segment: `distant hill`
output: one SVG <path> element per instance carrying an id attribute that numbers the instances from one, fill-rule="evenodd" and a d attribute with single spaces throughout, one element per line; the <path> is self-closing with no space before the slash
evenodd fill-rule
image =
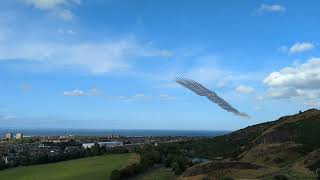
<path id="1" fill-rule="evenodd" d="M 191 173 L 195 177 L 200 177 L 207 176 L 212 178 L 224 175 L 230 175 L 239 178 L 263 178 L 283 175 L 291 179 L 312 179 L 316 177 L 315 171 L 320 167 L 320 111 L 316 109 L 311 109 L 291 116 L 282 117 L 275 121 L 259 124 L 242 129 L 229 134 L 202 141 L 185 144 L 192 147 L 195 154 L 211 159 L 213 161 L 206 165 L 202 164 L 192 167 L 186 171 L 182 177 L 187 180 Z M 207 167 L 216 167 L 219 159 L 219 163 L 236 162 L 250 163 L 263 166 L 260 170 L 244 169 L 236 171 L 231 167 L 220 169 L 211 169 Z"/>

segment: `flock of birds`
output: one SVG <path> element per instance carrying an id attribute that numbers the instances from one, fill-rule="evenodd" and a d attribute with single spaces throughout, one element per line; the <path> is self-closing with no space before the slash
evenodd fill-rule
<path id="1" fill-rule="evenodd" d="M 175 82 L 186 88 L 192 91 L 198 95 L 207 97 L 210 101 L 216 104 L 222 108 L 223 109 L 236 115 L 246 118 L 250 118 L 251 117 L 247 114 L 242 112 L 240 112 L 229 104 L 229 103 L 217 95 L 215 92 L 211 91 L 199 83 L 193 80 L 184 78 L 176 78 Z"/>

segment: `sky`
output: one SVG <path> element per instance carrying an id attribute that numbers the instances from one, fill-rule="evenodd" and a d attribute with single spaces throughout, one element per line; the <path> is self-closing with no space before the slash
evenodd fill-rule
<path id="1" fill-rule="evenodd" d="M 1 127 L 19 128 L 69 128 L 102 129 L 168 129 L 191 130 L 234 130 L 263 122 L 275 120 L 282 116 L 320 106 L 320 22 L 319 1 L 253 1 L 249 0 L 237 1 L 232 0 L 226 1 L 165 0 L 161 1 L 131 0 L 4 0 L 0 4 L 0 119 Z M 235 108 L 250 115 L 251 119 L 244 119 L 226 111 L 204 98 L 173 82 L 177 76 L 196 80 L 226 100 Z"/>

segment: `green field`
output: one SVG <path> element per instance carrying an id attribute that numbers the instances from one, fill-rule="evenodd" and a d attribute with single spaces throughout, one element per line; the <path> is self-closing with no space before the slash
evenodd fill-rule
<path id="1" fill-rule="evenodd" d="M 107 155 L 91 157 L 78 159 L 55 163 L 29 166 L 25 167 L 19 167 L 11 169 L 0 171 L 0 180 L 104 180 L 109 179 L 111 171 L 115 169 L 120 169 L 126 166 L 131 163 L 139 161 L 139 155 L 131 153 L 132 154 L 123 154 Z"/>

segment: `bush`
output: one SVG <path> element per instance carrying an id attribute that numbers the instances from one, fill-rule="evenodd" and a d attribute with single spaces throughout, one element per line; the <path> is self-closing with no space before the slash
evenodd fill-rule
<path id="1" fill-rule="evenodd" d="M 279 175 L 275 175 L 273 178 L 273 179 L 278 180 L 288 180 L 287 176 L 280 174 Z"/>
<path id="2" fill-rule="evenodd" d="M 120 180 L 121 178 L 121 174 L 119 170 L 114 170 L 111 172 L 110 179 L 113 180 Z"/>
<path id="3" fill-rule="evenodd" d="M 284 161 L 285 160 L 279 157 L 278 157 L 274 159 L 273 158 L 273 162 L 277 164 L 283 163 Z"/>
<path id="4" fill-rule="evenodd" d="M 219 178 L 219 180 L 234 180 L 234 178 L 228 176 L 224 176 L 224 177 Z"/>
<path id="5" fill-rule="evenodd" d="M 207 176 L 206 176 L 201 179 L 203 180 L 209 180 L 211 179 Z"/>

